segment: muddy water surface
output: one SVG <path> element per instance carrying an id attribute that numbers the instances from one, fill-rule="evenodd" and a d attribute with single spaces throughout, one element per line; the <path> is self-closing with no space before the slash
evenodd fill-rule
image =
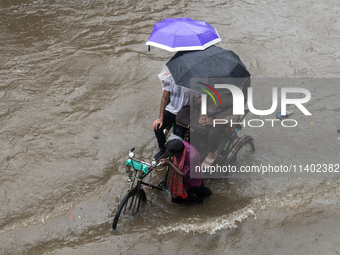
<path id="1" fill-rule="evenodd" d="M 202 205 L 188 206 L 173 205 L 169 201 L 169 194 L 147 190 L 148 201 L 134 221 L 122 221 L 119 229 L 114 235 L 109 230 L 115 210 L 128 188 L 124 171 L 124 161 L 128 150 L 134 145 L 138 158 L 149 160 L 156 151 L 156 143 L 151 126 L 157 116 L 162 91 L 157 75 L 163 65 L 173 54 L 153 47 L 150 52 L 145 45 L 155 23 L 166 18 L 188 17 L 206 21 L 216 27 L 223 41 L 217 45 L 234 51 L 244 60 L 254 78 L 339 78 L 340 56 L 339 46 L 340 6 L 336 0 L 308 1 L 266 1 L 258 0 L 240 1 L 102 1 L 98 0 L 80 1 L 10 1 L 0 0 L 0 151 L 0 254 L 91 254 L 103 248 L 102 254 L 162 252 L 166 254 L 198 252 L 219 254 L 230 248 L 249 244 L 241 238 L 233 238 L 231 230 L 250 217 L 254 218 L 258 212 L 268 207 L 276 209 L 302 207 L 317 195 L 332 191 L 339 183 L 337 178 L 262 178 L 207 181 L 215 195 Z M 313 99 L 308 106 L 314 117 L 305 118 L 298 109 L 294 114 L 300 125 L 295 129 L 286 130 L 281 127 L 242 130 L 255 138 L 256 152 L 253 162 L 277 165 L 291 163 L 339 163 L 339 142 L 336 130 L 339 126 L 339 86 L 333 81 L 324 87 L 303 85 L 311 91 Z M 259 93 L 266 93 L 267 88 L 259 83 Z M 154 173 L 149 179 L 158 182 L 159 176 Z M 259 105 L 267 101 L 259 100 Z"/>

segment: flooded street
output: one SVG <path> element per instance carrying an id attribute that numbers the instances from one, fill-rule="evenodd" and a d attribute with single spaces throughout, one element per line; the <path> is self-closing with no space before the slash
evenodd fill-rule
<path id="1" fill-rule="evenodd" d="M 121 220 L 115 233 L 109 232 L 116 209 L 129 188 L 125 171 L 125 159 L 130 148 L 135 147 L 136 157 L 149 162 L 157 150 L 157 144 L 152 128 L 153 121 L 158 117 L 162 88 L 157 75 L 174 54 L 154 47 L 149 52 L 146 44 L 155 23 L 167 18 L 187 17 L 208 22 L 216 28 L 222 40 L 217 46 L 234 51 L 241 57 L 252 75 L 256 106 L 266 109 L 270 103 L 268 83 L 277 88 L 283 86 L 279 79 L 289 78 L 292 83 L 302 78 L 314 78 L 313 82 L 300 83 L 312 93 L 312 99 L 305 105 L 313 116 L 305 116 L 295 107 L 293 117 L 300 123 L 296 128 L 286 129 L 281 126 L 257 128 L 243 128 L 242 133 L 254 137 L 256 149 L 252 164 L 286 165 L 291 164 L 339 164 L 340 129 L 340 79 L 340 5 L 336 0 L 306 1 L 243 0 L 217 1 L 140 1 L 88 0 L 84 1 L 46 0 L 0 0 L 0 145 L 0 254 L 255 254 L 306 254 L 314 251 L 309 247 L 319 247 L 316 253 L 334 254 L 340 251 L 337 241 L 339 237 L 339 178 L 320 178 L 314 174 L 311 178 L 269 178 L 209 179 L 207 184 L 215 194 L 202 204 L 186 206 L 171 204 L 169 193 L 146 189 L 148 200 L 134 220 Z M 152 173 L 148 180 L 158 184 L 163 174 Z M 318 235 L 304 235 L 319 230 Z M 258 117 L 249 113 L 249 119 Z M 294 241 L 294 246 L 287 248 Z"/>

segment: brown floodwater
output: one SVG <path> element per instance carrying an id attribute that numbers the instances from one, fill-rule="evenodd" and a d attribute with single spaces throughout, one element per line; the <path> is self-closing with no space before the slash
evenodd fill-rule
<path id="1" fill-rule="evenodd" d="M 308 1 L 242 0 L 192 1 L 74 0 L 0 0 L 0 205 L 0 254 L 93 254 L 105 246 L 101 254 L 185 253 L 220 254 L 230 250 L 249 245 L 249 235 L 240 231 L 235 234 L 235 229 L 267 208 L 274 210 L 304 207 L 318 195 L 332 192 L 340 184 L 336 173 L 332 178 L 302 177 L 266 178 L 208 179 L 207 183 L 214 193 L 204 204 L 187 206 L 171 204 L 169 193 L 146 190 L 148 200 L 134 220 L 122 219 L 115 233 L 109 232 L 116 209 L 129 188 L 124 165 L 128 150 L 134 146 L 137 158 L 149 161 L 158 149 L 152 128 L 153 120 L 158 117 L 162 89 L 157 74 L 173 53 L 152 47 L 150 52 L 145 44 L 155 23 L 167 18 L 189 17 L 193 19 L 207 21 L 217 29 L 222 39 L 218 46 L 234 51 L 243 59 L 254 79 L 253 85 L 257 106 L 266 108 L 270 103 L 268 85 L 275 83 L 275 87 L 283 86 L 278 79 L 290 78 L 288 83 L 304 78 L 313 78 L 313 82 L 298 83 L 311 92 L 312 98 L 306 106 L 313 116 L 305 116 L 296 107 L 292 116 L 299 122 L 297 127 L 288 129 L 281 126 L 256 128 L 246 127 L 241 132 L 254 137 L 256 149 L 250 164 L 286 165 L 291 164 L 339 164 L 339 135 L 336 130 L 340 127 L 339 87 L 340 69 L 340 4 L 334 0 Z M 148 179 L 156 183 L 162 178 L 154 172 Z M 318 214 L 315 219 L 333 216 Z M 274 227 L 276 218 L 267 224 Z M 249 118 L 259 119 L 250 113 Z"/>

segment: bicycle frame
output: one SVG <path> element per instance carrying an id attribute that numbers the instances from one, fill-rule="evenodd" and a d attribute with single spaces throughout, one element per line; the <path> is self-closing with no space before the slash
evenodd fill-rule
<path id="1" fill-rule="evenodd" d="M 148 166 L 148 170 L 147 173 L 146 173 L 141 170 L 137 170 L 135 167 L 132 174 L 131 172 L 131 176 L 130 175 L 128 179 L 130 182 L 132 178 L 133 180 L 131 186 L 129 190 L 129 191 L 136 187 L 137 187 L 137 191 L 140 189 L 141 185 L 147 186 L 154 189 L 162 191 L 164 189 L 159 187 L 160 183 L 158 186 L 153 185 L 149 183 L 144 182 L 143 179 L 151 173 L 155 168 L 150 164 L 140 160 L 134 158 L 134 154 L 131 158 L 130 155 L 130 154 L 132 151 L 129 152 L 129 157 L 131 161 L 137 162 L 144 165 Z M 166 173 L 165 177 L 163 181 L 165 185 L 167 181 L 169 173 L 169 166 L 167 166 Z M 135 183 L 135 179 L 137 179 L 137 182 L 135 186 Z M 134 176 L 132 176 L 133 175 L 134 173 Z"/>

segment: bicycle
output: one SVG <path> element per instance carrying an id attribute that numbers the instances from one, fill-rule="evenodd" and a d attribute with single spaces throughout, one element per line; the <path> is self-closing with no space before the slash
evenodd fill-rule
<path id="1" fill-rule="evenodd" d="M 111 230 L 113 231 L 116 229 L 119 218 L 123 214 L 134 216 L 138 213 L 141 201 L 146 203 L 146 195 L 143 186 L 147 186 L 154 189 L 162 191 L 166 190 L 169 174 L 169 167 L 167 166 L 164 180 L 160 182 L 157 186 L 144 182 L 143 179 L 159 166 L 156 160 L 149 163 L 136 159 L 133 152 L 136 148 L 132 148 L 129 152 L 129 157 L 126 162 L 126 173 L 128 176 L 128 181 L 132 182 L 128 193 L 124 198 L 118 208 L 114 218 Z M 233 165 L 243 160 L 244 156 L 254 152 L 255 148 L 253 137 L 246 135 L 239 137 L 237 134 L 242 127 L 238 125 L 232 127 L 228 127 L 226 131 L 222 136 L 218 151 L 218 160 L 222 160 L 225 165 Z M 171 134 L 172 127 L 168 127 L 165 131 L 166 138 Z M 245 117 L 240 115 L 239 122 Z M 161 158 L 165 157 L 167 155 L 163 155 Z M 134 183 L 137 178 L 137 184 Z"/>
<path id="2" fill-rule="evenodd" d="M 147 186 L 153 189 L 163 191 L 167 189 L 168 176 L 169 172 L 169 166 L 166 167 L 166 172 L 164 180 L 160 182 L 157 186 L 144 182 L 143 179 L 156 169 L 159 164 L 156 160 L 149 163 L 136 159 L 133 152 L 136 148 L 132 148 L 129 152 L 129 157 L 126 162 L 126 173 L 128 176 L 128 181 L 132 183 L 127 195 L 125 196 L 117 210 L 113 222 L 111 230 L 115 230 L 119 219 L 122 213 L 128 215 L 135 216 L 138 212 L 140 205 L 141 201 L 146 203 L 146 195 L 143 189 L 142 185 Z M 135 186 L 134 184 L 136 179 L 138 180 Z M 167 155 L 162 155 L 164 156 L 160 158 L 163 158 Z"/>

